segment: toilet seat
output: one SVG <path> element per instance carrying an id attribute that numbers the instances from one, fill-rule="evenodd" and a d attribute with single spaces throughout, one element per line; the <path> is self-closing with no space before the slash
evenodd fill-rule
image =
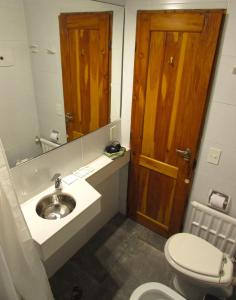
<path id="1" fill-rule="evenodd" d="M 183 274 L 190 277 L 206 282 L 214 284 L 223 284 L 228 285 L 231 283 L 233 270 L 233 265 L 231 261 L 227 256 L 225 258 L 221 251 L 206 241 L 198 237 L 191 234 L 185 233 L 178 233 L 180 234 L 173 235 L 167 242 L 165 246 L 165 255 L 167 259 L 170 264 L 174 268 Z M 222 260 L 225 259 L 225 262 Z"/>
<path id="2" fill-rule="evenodd" d="M 173 290 L 166 286 L 160 283 L 154 282 L 149 282 L 141 285 L 133 291 L 133 292 L 129 300 L 154 300 L 152 299 L 159 300 L 157 299 L 164 300 L 174 300 L 172 299 L 179 300 L 186 300 L 186 299 Z"/>
<path id="3" fill-rule="evenodd" d="M 187 269 L 193 272 L 208 276 L 219 277 L 221 269 L 223 257 L 223 253 L 218 249 L 206 241 L 202 239 L 197 236 L 185 233 L 181 233 L 170 238 L 168 250 L 171 257 L 176 263 L 182 267 Z"/>

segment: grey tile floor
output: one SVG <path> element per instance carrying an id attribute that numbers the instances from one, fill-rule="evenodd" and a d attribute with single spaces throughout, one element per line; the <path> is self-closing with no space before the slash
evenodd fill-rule
<path id="1" fill-rule="evenodd" d="M 164 258 L 163 250 L 166 239 L 125 217 L 120 214 L 118 214 L 107 224 L 74 256 L 51 278 L 50 283 L 56 300 L 70 300 L 73 287 L 77 285 L 82 292 L 81 300 L 128 300 L 134 289 L 143 283 L 151 281 L 160 282 L 171 287 L 172 279 L 172 273 Z M 231 299 L 236 299 L 236 292 Z"/>

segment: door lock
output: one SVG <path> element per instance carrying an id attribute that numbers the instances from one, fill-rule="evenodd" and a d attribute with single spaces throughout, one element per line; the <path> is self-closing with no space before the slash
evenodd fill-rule
<path id="1" fill-rule="evenodd" d="M 183 157 L 184 160 L 189 161 L 190 161 L 191 157 L 191 150 L 188 148 L 185 150 L 176 149 L 176 153 Z"/>
<path id="2" fill-rule="evenodd" d="M 73 121 L 73 117 L 72 113 L 69 112 L 65 114 L 65 117 L 66 123 Z"/>

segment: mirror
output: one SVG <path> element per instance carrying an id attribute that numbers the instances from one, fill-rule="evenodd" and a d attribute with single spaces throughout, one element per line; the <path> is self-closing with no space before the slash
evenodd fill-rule
<path id="1" fill-rule="evenodd" d="M 11 167 L 35 157 L 86 134 L 120 118 L 123 35 L 124 9 L 115 5 L 86 0 L 20 0 L 8 1 L 0 5 L 0 26 L 9 30 L 0 30 L 0 59 L 0 84 L 1 93 L 0 108 L 0 135 Z"/>

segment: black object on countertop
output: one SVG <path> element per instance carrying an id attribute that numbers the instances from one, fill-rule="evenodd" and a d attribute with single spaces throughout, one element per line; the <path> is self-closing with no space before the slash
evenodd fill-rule
<path id="1" fill-rule="evenodd" d="M 108 145 L 105 149 L 106 152 L 111 153 L 115 153 L 120 151 L 121 147 L 120 143 L 118 142 L 113 142 L 112 144 Z"/>

